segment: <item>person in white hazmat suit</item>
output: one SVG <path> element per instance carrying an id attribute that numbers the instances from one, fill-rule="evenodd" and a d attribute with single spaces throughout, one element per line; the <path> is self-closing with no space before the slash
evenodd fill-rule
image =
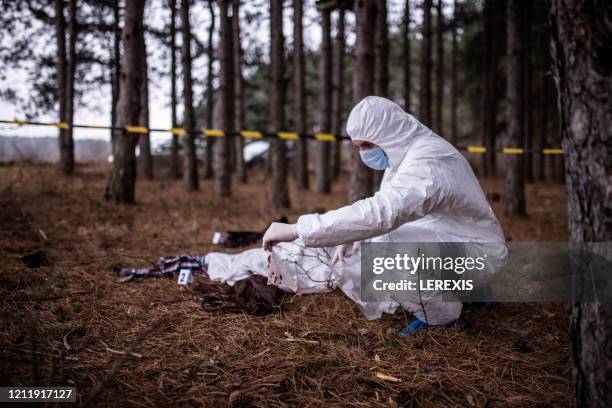
<path id="1" fill-rule="evenodd" d="M 487 243 L 486 249 L 490 263 L 488 271 L 494 271 L 502 264 L 507 252 L 503 232 L 469 164 L 460 152 L 390 100 L 370 95 L 353 107 L 347 122 L 346 130 L 365 164 L 372 168 L 385 171 L 379 191 L 372 196 L 324 214 L 309 214 L 300 216 L 295 224 L 273 223 L 263 236 L 264 250 L 272 250 L 271 283 L 298 292 L 315 292 L 337 287 L 360 306 L 367 319 L 379 318 L 383 312 L 393 313 L 400 304 L 394 301 L 384 302 L 362 302 L 360 298 L 360 278 L 359 243 L 365 240 L 376 242 L 454 242 Z M 416 319 L 402 333 L 407 334 L 430 325 L 447 325 L 460 317 L 463 305 L 458 301 L 416 301 L 400 303 L 402 307 L 415 315 Z"/>

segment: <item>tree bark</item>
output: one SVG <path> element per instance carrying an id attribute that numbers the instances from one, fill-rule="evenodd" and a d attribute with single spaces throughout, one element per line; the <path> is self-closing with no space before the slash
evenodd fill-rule
<path id="1" fill-rule="evenodd" d="M 319 127 L 321 132 L 328 133 L 331 131 L 331 113 L 332 91 L 332 77 L 331 69 L 332 61 L 331 38 L 331 10 L 321 10 L 322 24 L 322 35 L 321 50 L 319 64 L 319 84 L 320 88 L 319 93 Z M 317 142 L 318 158 L 318 163 L 316 167 L 317 180 L 316 183 L 316 193 L 331 193 L 331 143 L 327 142 Z"/>
<path id="2" fill-rule="evenodd" d="M 220 119 L 219 127 L 229 133 L 234 130 L 234 113 L 233 109 L 234 91 L 235 89 L 234 84 L 232 32 L 232 26 L 231 17 L 227 15 L 231 0 L 219 0 L 220 22 Z M 231 144 L 234 140 L 231 136 L 227 135 L 214 143 L 214 160 L 215 182 L 216 191 L 218 197 L 225 197 L 231 195 Z"/>
<path id="3" fill-rule="evenodd" d="M 206 98 L 205 127 L 210 129 L 213 128 L 214 100 L 214 96 L 213 81 L 214 77 L 213 68 L 214 58 L 213 39 L 215 28 L 215 16 L 213 4 L 214 0 L 209 0 L 208 3 L 211 20 L 209 28 L 207 51 L 207 69 L 206 92 Z M 211 137 L 206 137 L 206 146 L 204 162 L 204 179 L 210 179 L 213 175 L 213 155 L 215 138 Z"/>
<path id="4" fill-rule="evenodd" d="M 377 5 L 375 29 L 375 55 L 374 59 L 375 67 L 375 74 L 374 93 L 379 96 L 388 97 L 389 73 L 389 44 L 387 20 L 387 0 L 376 0 Z"/>
<path id="5" fill-rule="evenodd" d="M 524 67 L 525 60 L 524 37 L 525 28 L 523 12 L 526 0 L 508 0 L 507 5 L 507 116 L 508 124 L 505 147 L 523 147 L 525 139 L 525 108 L 523 92 L 525 86 Z M 504 206 L 506 215 L 526 215 L 524 180 L 524 154 L 506 154 L 506 172 Z"/>
<path id="6" fill-rule="evenodd" d="M 271 25 L 270 76 L 270 132 L 276 132 L 284 129 L 284 106 L 285 102 L 283 72 L 284 58 L 283 15 L 282 0 L 270 0 Z M 273 179 L 273 192 L 272 203 L 274 208 L 281 209 L 290 207 L 287 180 L 286 146 L 284 140 L 275 138 L 271 140 L 270 147 L 271 163 Z"/>
<path id="7" fill-rule="evenodd" d="M 609 59 L 612 52 L 612 3 L 606 1 L 588 0 L 550 0 L 551 54 L 558 95 L 558 105 L 561 116 L 561 129 L 566 162 L 565 171 L 569 205 L 570 242 L 612 242 L 612 141 L 612 66 Z M 574 303 L 571 320 L 573 379 L 577 407 L 612 407 L 612 305 L 607 303 Z"/>
<path id="8" fill-rule="evenodd" d="M 234 129 L 238 131 L 242 130 L 244 126 L 244 80 L 242 74 L 242 66 L 243 52 L 241 44 L 240 23 L 240 0 L 233 0 L 232 4 L 232 8 L 233 48 L 234 85 L 235 89 L 234 96 Z M 244 184 L 247 180 L 246 168 L 244 160 L 244 139 L 238 136 L 235 141 L 236 173 L 238 181 Z"/>
<path id="9" fill-rule="evenodd" d="M 432 116 L 431 111 L 432 99 L 431 80 L 432 60 L 431 56 L 432 50 L 432 39 L 431 14 L 432 0 L 423 0 L 423 20 L 422 33 L 420 75 L 419 120 L 427 126 L 432 126 Z"/>
<path id="10" fill-rule="evenodd" d="M 332 80 L 332 112 L 331 123 L 332 133 L 340 137 L 342 133 L 344 94 L 344 64 L 345 42 L 345 9 L 339 9 L 337 19 L 336 36 L 334 46 L 332 62 L 333 67 Z M 341 168 L 341 157 L 342 141 L 337 139 L 333 146 L 332 163 L 332 176 L 335 181 L 339 177 Z"/>
<path id="11" fill-rule="evenodd" d="M 458 83 L 457 60 L 457 50 L 458 46 L 457 41 L 457 20 L 458 16 L 457 9 L 458 5 L 456 0 L 454 0 L 453 7 L 452 36 L 451 77 L 451 87 L 452 91 L 451 98 L 451 143 L 456 146 L 458 142 L 457 108 L 458 102 L 458 91 L 457 87 Z"/>
<path id="12" fill-rule="evenodd" d="M 190 0 L 181 0 L 181 7 L 182 54 L 181 54 L 183 71 L 183 97 L 184 101 L 183 126 L 187 133 L 184 137 L 184 166 L 183 179 L 185 187 L 188 191 L 196 191 L 199 187 L 195 141 L 196 139 L 196 130 L 195 115 L 193 103 L 192 74 L 191 40 L 190 17 Z"/>
<path id="13" fill-rule="evenodd" d="M 142 54 L 142 64 L 141 68 L 143 72 L 143 79 L 140 90 L 141 102 L 141 107 L 139 125 L 149 128 L 149 105 L 148 76 L 148 67 L 146 45 L 144 42 L 141 52 Z M 144 134 L 140 134 L 139 139 L 139 173 L 147 179 L 152 180 L 153 178 L 153 161 L 151 152 L 150 137 L 150 133 L 148 132 Z"/>
<path id="14" fill-rule="evenodd" d="M 142 109 L 140 94 L 143 78 L 141 51 L 144 45 L 144 32 L 143 19 L 145 0 L 131 0 L 126 2 L 124 27 L 122 34 L 122 42 L 124 49 L 121 67 L 121 91 L 117 105 L 117 120 L 116 127 L 121 128 L 138 123 Z M 116 150 L 113 160 L 112 167 L 105 197 L 117 203 L 135 203 L 136 158 L 135 153 L 135 148 L 138 142 L 138 137 L 123 130 L 115 130 Z"/>
<path id="15" fill-rule="evenodd" d="M 120 41 L 121 37 L 120 22 L 120 15 L 119 0 L 114 0 L 113 5 L 113 35 L 114 39 L 113 44 L 113 60 L 111 66 L 112 75 L 111 88 L 111 125 L 114 126 L 117 119 L 117 114 L 116 109 L 118 101 L 120 88 Z M 115 140 L 115 133 L 111 128 L 111 149 L 114 156 Z"/>
<path id="16" fill-rule="evenodd" d="M 543 149 L 547 147 L 548 121 L 548 102 L 550 98 L 549 83 L 546 73 L 542 79 L 542 91 L 540 107 L 541 114 L 539 139 L 538 148 L 538 158 L 537 177 L 538 181 L 546 181 L 546 155 L 543 154 Z"/>
<path id="17" fill-rule="evenodd" d="M 533 68 L 531 52 L 533 47 L 530 28 L 532 20 L 531 13 L 532 6 L 530 2 L 524 4 L 525 10 L 523 10 L 524 20 L 524 42 L 525 46 L 524 71 L 525 85 L 522 91 L 525 109 L 525 146 L 530 152 L 533 148 L 533 138 L 532 89 L 532 72 Z M 530 183 L 534 181 L 534 154 L 529 153 L 525 155 L 525 181 Z"/>
<path id="18" fill-rule="evenodd" d="M 376 0 L 355 0 L 354 7 L 356 26 L 356 35 L 354 51 L 353 78 L 353 101 L 355 105 L 367 96 L 372 95 L 373 91 L 374 73 L 372 62 L 374 58 L 374 33 L 376 21 Z M 348 200 L 351 203 L 371 195 L 373 186 L 373 174 L 371 169 L 364 165 L 357 150 L 353 148 L 352 153 L 351 179 Z"/>
<path id="19" fill-rule="evenodd" d="M 411 58 L 412 53 L 411 50 L 410 25 L 411 19 L 410 0 L 406 0 L 405 2 L 403 28 L 403 59 L 404 63 L 403 68 L 403 86 L 404 108 L 406 112 L 411 112 L 411 98 L 412 76 L 411 67 L 412 69 Z"/>
<path id="20" fill-rule="evenodd" d="M 67 77 L 66 58 L 65 35 L 65 21 L 62 0 L 55 0 L 55 25 L 57 49 L 57 97 L 59 105 L 59 122 L 67 122 L 66 89 Z M 60 170 L 65 174 L 70 174 L 70 147 L 67 143 L 66 130 L 61 128 L 59 130 L 58 144 L 60 155 Z"/>
<path id="21" fill-rule="evenodd" d="M 443 4 L 443 0 L 437 0 L 436 6 L 437 14 L 437 45 L 436 74 L 436 83 L 437 87 L 436 96 L 436 117 L 435 130 L 439 135 L 444 135 L 443 126 L 443 103 L 444 81 L 444 47 L 443 43 L 444 39 L 444 27 Z"/>
<path id="22" fill-rule="evenodd" d="M 170 29 L 171 39 L 170 51 L 171 55 L 171 118 L 172 128 L 178 127 L 177 114 L 177 77 L 176 70 L 177 66 L 176 55 L 176 0 L 169 0 L 169 5 L 171 13 Z M 170 166 L 171 176 L 176 179 L 180 178 L 181 174 L 179 152 L 179 135 L 175 134 L 172 134 L 171 147 L 171 164 Z"/>
<path id="23" fill-rule="evenodd" d="M 73 174 L 75 169 L 73 128 L 74 122 L 74 111 L 75 89 L 74 85 L 76 68 L 76 54 L 77 26 L 77 7 L 76 0 L 69 0 L 69 11 L 68 28 L 69 34 L 68 51 L 66 87 L 66 118 L 69 128 L 65 130 L 64 137 L 65 137 L 64 146 L 66 150 L 63 165 L 63 170 L 64 174 Z"/>
<path id="24" fill-rule="evenodd" d="M 481 145 L 487 148 L 487 153 L 481 157 L 481 173 L 484 178 L 494 172 L 491 168 L 488 155 L 492 154 L 495 146 L 490 144 L 491 136 L 493 132 L 494 122 L 495 118 L 492 111 L 493 107 L 494 89 L 493 81 L 495 68 L 494 58 L 495 28 L 493 0 L 484 0 L 482 16 L 482 65 L 481 88 L 480 122 L 481 128 Z"/>
<path id="25" fill-rule="evenodd" d="M 294 30 L 293 71 L 293 119 L 295 131 L 301 134 L 306 133 L 306 103 L 304 87 L 305 76 L 304 63 L 303 38 L 303 0 L 293 0 L 294 24 Z M 309 140 L 305 138 L 300 138 L 297 142 L 295 156 L 296 160 L 295 173 L 296 184 L 298 189 L 303 190 L 307 190 L 310 184 L 308 166 L 309 161 L 308 148 Z"/>

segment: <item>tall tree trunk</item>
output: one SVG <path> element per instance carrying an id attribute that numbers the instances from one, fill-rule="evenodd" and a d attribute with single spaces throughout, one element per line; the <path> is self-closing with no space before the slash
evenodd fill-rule
<path id="1" fill-rule="evenodd" d="M 234 129 L 238 131 L 242 130 L 244 126 L 244 82 L 242 74 L 242 63 L 243 53 L 241 44 L 240 23 L 240 0 L 233 0 L 232 4 L 233 52 L 234 82 L 235 91 L 234 94 Z M 244 160 L 244 138 L 237 137 L 235 143 L 236 171 L 237 177 L 239 182 L 244 183 L 247 181 L 247 177 L 246 168 Z"/>
<path id="2" fill-rule="evenodd" d="M 76 0 L 69 0 L 69 10 L 68 29 L 69 33 L 68 52 L 66 88 L 66 120 L 70 129 L 66 129 L 64 135 L 65 139 L 64 146 L 66 150 L 63 163 L 63 170 L 65 174 L 73 174 L 75 167 L 73 130 L 74 120 L 74 108 L 75 92 L 74 85 L 76 69 L 76 53 L 77 29 L 77 7 Z"/>
<path id="3" fill-rule="evenodd" d="M 120 41 L 121 37 L 120 22 L 120 13 L 119 0 L 113 0 L 113 57 L 110 65 L 111 73 L 111 126 L 115 125 L 117 118 L 116 108 L 118 103 L 120 82 Z M 111 146 L 111 150 L 114 155 L 115 139 L 115 133 L 112 127 L 110 132 Z"/>
<path id="4" fill-rule="evenodd" d="M 234 84 L 232 32 L 232 24 L 231 19 L 228 15 L 231 0 L 219 0 L 220 22 L 220 122 L 220 128 L 228 132 L 233 131 L 234 123 L 233 103 L 234 97 Z M 216 191 L 218 197 L 231 196 L 231 144 L 235 141 L 231 136 L 227 135 L 214 143 L 214 160 L 215 182 Z"/>
<path id="5" fill-rule="evenodd" d="M 538 181 L 546 181 L 546 176 L 545 172 L 546 166 L 546 155 L 543 154 L 543 149 L 547 147 L 548 117 L 548 107 L 550 98 L 549 85 L 549 80 L 546 74 L 545 74 L 542 80 L 542 91 L 540 107 L 541 114 L 539 139 L 538 148 L 538 159 L 537 177 Z"/>
<path id="6" fill-rule="evenodd" d="M 375 65 L 375 74 L 374 93 L 379 96 L 388 97 L 389 73 L 389 44 L 387 20 L 387 0 L 376 0 L 377 5 L 375 29 L 375 55 L 374 59 Z"/>
<path id="7" fill-rule="evenodd" d="M 177 114 L 177 77 L 176 70 L 177 66 L 176 55 L 176 0 L 169 0 L 169 5 L 171 12 L 170 30 L 171 36 L 170 53 L 171 51 L 171 116 L 172 128 L 178 127 Z M 181 172 L 180 168 L 179 149 L 179 135 L 173 133 L 171 143 L 171 164 L 170 166 L 171 176 L 176 179 L 180 178 Z"/>
<path id="8" fill-rule="evenodd" d="M 523 24 L 525 28 L 524 39 L 525 56 L 524 61 L 524 75 L 525 85 L 522 92 L 524 100 L 525 112 L 525 146 L 530 152 L 533 148 L 533 125 L 532 102 L 532 72 L 533 68 L 531 52 L 532 47 L 532 41 L 530 29 L 532 20 L 531 16 L 532 12 L 531 2 L 526 2 L 524 6 L 525 10 L 523 12 L 524 16 L 524 20 Z M 534 154 L 530 153 L 525 155 L 525 181 L 530 183 L 534 181 Z"/>
<path id="9" fill-rule="evenodd" d="M 213 128 L 214 100 L 213 80 L 214 76 L 213 69 L 214 56 L 213 43 L 213 39 L 215 28 L 215 14 L 213 4 L 215 0 L 209 0 L 208 3 L 211 20 L 209 28 L 207 50 L 207 69 L 206 92 L 206 102 L 205 123 L 205 127 L 209 129 Z M 213 175 L 213 157 L 215 138 L 213 137 L 206 137 L 206 146 L 204 162 L 204 179 L 210 179 Z"/>
<path id="10" fill-rule="evenodd" d="M 419 120 L 427 126 L 432 126 L 432 114 L 431 110 L 432 100 L 431 80 L 432 60 L 431 54 L 432 52 L 432 37 L 431 16 L 432 0 L 423 0 L 423 18 L 422 33 L 420 75 Z"/>
<path id="11" fill-rule="evenodd" d="M 558 96 L 558 104 L 561 116 L 561 130 L 566 161 L 565 170 L 569 205 L 570 242 L 612 242 L 612 144 L 612 109 L 612 66 L 610 62 L 612 39 L 612 3 L 605 1 L 574 0 L 550 0 L 551 51 Z M 573 380 L 577 407 L 608 407 L 612 406 L 612 321 L 612 305 L 608 303 L 574 303 L 572 312 L 571 323 L 573 370 Z"/>
<path id="12" fill-rule="evenodd" d="M 355 105 L 367 96 L 372 95 L 373 91 L 374 73 L 372 62 L 374 58 L 374 36 L 376 21 L 376 0 L 355 0 L 354 5 L 356 24 L 356 36 L 354 50 L 353 79 L 353 101 Z M 373 187 L 373 174 L 371 169 L 364 165 L 357 150 L 353 148 L 352 153 L 351 179 L 348 200 L 351 203 L 371 195 Z"/>
<path id="13" fill-rule="evenodd" d="M 411 19 L 410 0 L 406 0 L 405 2 L 403 28 L 403 62 L 404 60 L 403 69 L 403 86 L 404 108 L 406 112 L 411 112 L 411 99 L 412 75 L 411 46 L 410 27 Z"/>
<path id="14" fill-rule="evenodd" d="M 284 58 L 283 15 L 283 0 L 270 0 L 271 25 L 270 91 L 270 131 L 275 132 L 283 129 L 285 125 L 284 120 L 284 106 L 285 102 L 283 72 Z M 284 140 L 275 138 L 271 140 L 270 147 L 271 163 L 273 179 L 273 193 L 272 204 L 277 209 L 290 207 L 287 180 L 286 146 Z"/>
<path id="15" fill-rule="evenodd" d="M 55 25 L 57 49 L 57 97 L 59 104 L 59 122 L 67 122 L 66 90 L 67 76 L 66 59 L 65 36 L 65 21 L 62 0 L 55 0 Z M 70 148 L 66 141 L 66 130 L 61 128 L 59 130 L 58 144 L 60 155 L 60 169 L 64 174 L 69 174 L 70 167 L 69 160 Z"/>
<path id="16" fill-rule="evenodd" d="M 505 146 L 510 147 L 523 147 L 525 139 L 525 108 L 523 92 L 525 86 L 524 67 L 525 56 L 524 41 L 525 24 L 523 12 L 526 0 L 508 0 L 507 7 L 507 114 L 508 126 Z M 506 172 L 504 206 L 506 215 L 526 215 L 524 181 L 524 154 L 506 154 Z"/>
<path id="17" fill-rule="evenodd" d="M 458 16 L 457 9 L 458 5 L 456 0 L 454 0 L 453 7 L 452 35 L 451 78 L 451 85 L 452 91 L 451 98 L 451 141 L 453 145 L 457 145 L 458 141 L 457 111 L 458 99 L 458 92 L 457 87 L 458 83 L 457 60 L 457 20 Z"/>
<path id="18" fill-rule="evenodd" d="M 444 27 L 443 4 L 443 0 L 437 0 L 436 6 L 437 14 L 437 44 L 436 73 L 436 83 L 437 87 L 436 96 L 436 117 L 435 130 L 439 135 L 444 135 L 443 126 L 443 103 L 444 81 L 444 47 L 443 43 L 444 39 Z"/>
<path id="19" fill-rule="evenodd" d="M 334 44 L 334 54 L 332 60 L 333 69 L 332 78 L 332 114 L 331 123 L 332 133 L 338 136 L 342 134 L 344 94 L 344 64 L 345 42 L 345 9 L 339 9 L 337 19 L 336 36 Z M 337 139 L 333 146 L 332 175 L 334 180 L 339 177 L 341 168 L 341 155 L 342 141 Z"/>
<path id="20" fill-rule="evenodd" d="M 320 77 L 319 82 L 319 127 L 321 132 L 328 133 L 331 131 L 331 113 L 332 91 L 332 74 L 331 69 L 332 61 L 331 38 L 331 10 L 321 10 L 322 24 L 322 34 L 321 51 L 319 63 L 319 73 Z M 327 142 L 317 142 L 318 158 L 316 169 L 317 178 L 316 183 L 316 193 L 329 193 L 331 189 L 331 143 Z"/>
<path id="21" fill-rule="evenodd" d="M 141 102 L 141 108 L 139 125 L 144 127 L 149 128 L 149 105 L 148 76 L 148 67 L 146 45 L 141 49 L 142 57 L 142 61 L 143 79 L 140 90 Z M 153 179 L 153 161 L 151 152 L 150 137 L 150 133 L 148 132 L 144 134 L 140 134 L 139 139 L 139 174 L 150 180 Z"/>
<path id="22" fill-rule="evenodd" d="M 499 27 L 497 26 L 501 9 L 500 4 L 490 0 L 485 0 L 482 17 L 483 31 L 482 69 L 481 86 L 482 91 L 481 100 L 480 118 L 481 144 L 487 148 L 487 153 L 482 156 L 481 169 L 482 176 L 496 176 L 496 121 L 498 109 L 498 95 L 501 91 L 499 84 L 498 72 L 497 68 L 499 51 L 496 45 L 501 39 L 498 33 Z"/>
<path id="23" fill-rule="evenodd" d="M 304 88 L 304 83 L 305 79 L 303 41 L 303 0 L 293 0 L 293 10 L 294 14 L 293 23 L 294 32 L 293 69 L 293 119 L 295 131 L 301 134 L 306 133 L 306 102 Z M 309 161 L 308 148 L 309 140 L 305 138 L 300 138 L 297 142 L 295 156 L 296 160 L 295 173 L 296 184 L 298 189 L 305 190 L 309 189 L 309 174 L 308 167 Z"/>
<path id="24" fill-rule="evenodd" d="M 140 93 L 143 80 L 142 59 L 142 50 L 144 46 L 144 30 L 143 19 L 145 0 L 131 0 L 126 2 L 124 26 L 122 34 L 123 56 L 121 67 L 120 95 L 117 104 L 117 128 L 124 128 L 139 122 L 142 107 Z M 136 158 L 135 149 L 138 142 L 138 138 L 124 130 L 115 130 L 116 149 L 113 160 L 109 181 L 106 192 L 105 199 L 119 203 L 135 203 Z"/>
<path id="25" fill-rule="evenodd" d="M 199 185 L 195 142 L 196 138 L 196 130 L 195 115 L 193 103 L 192 74 L 191 40 L 190 17 L 190 0 L 181 0 L 181 8 L 182 56 L 183 80 L 183 97 L 184 101 L 183 126 L 187 132 L 184 138 L 184 165 L 183 178 L 185 186 L 188 191 L 193 191 L 198 189 Z"/>

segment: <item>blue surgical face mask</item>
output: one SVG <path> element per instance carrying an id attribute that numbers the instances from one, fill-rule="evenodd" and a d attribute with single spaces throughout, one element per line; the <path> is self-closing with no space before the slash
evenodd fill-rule
<path id="1" fill-rule="evenodd" d="M 389 166 L 389 161 L 388 157 L 381 147 L 371 148 L 373 149 L 364 150 L 360 151 L 361 158 L 364 164 L 369 167 L 376 170 L 383 170 Z"/>

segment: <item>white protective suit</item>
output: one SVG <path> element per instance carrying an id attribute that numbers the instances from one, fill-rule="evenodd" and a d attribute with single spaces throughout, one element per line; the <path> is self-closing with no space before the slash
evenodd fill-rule
<path id="1" fill-rule="evenodd" d="M 347 132 L 351 139 L 371 142 L 382 148 L 389 157 L 389 166 L 385 171 L 379 191 L 372 196 L 324 214 L 301 215 L 297 222 L 298 241 L 276 245 L 273 249 L 268 281 L 290 291 L 308 293 L 325 291 L 337 287 L 360 306 L 367 319 L 379 318 L 384 312 L 393 313 L 400 304 L 396 302 L 362 302 L 360 292 L 360 259 L 358 253 L 335 265 L 330 264 L 334 247 L 340 244 L 366 240 L 376 242 L 479 242 L 488 255 L 488 272 L 495 271 L 501 266 L 507 252 L 501 227 L 490 207 L 470 166 L 461 153 L 393 102 L 384 98 L 371 96 L 364 99 L 351 111 L 347 124 Z M 462 307 L 460 302 L 437 301 L 433 297 L 424 303 L 425 314 L 422 309 L 423 302 L 401 302 L 401 306 L 431 324 L 446 324 L 459 317 Z M 250 250 L 249 264 L 261 264 L 265 259 L 263 250 Z M 217 267 L 228 271 L 240 269 L 239 265 Z M 215 270 L 216 266 L 209 263 L 209 270 Z M 250 268 L 253 272 L 267 274 Z"/>

